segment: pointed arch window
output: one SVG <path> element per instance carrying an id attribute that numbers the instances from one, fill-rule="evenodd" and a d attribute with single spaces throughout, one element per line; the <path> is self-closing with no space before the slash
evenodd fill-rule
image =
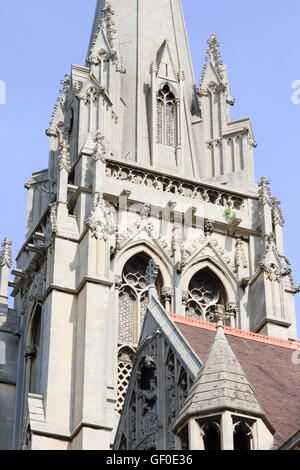
<path id="1" fill-rule="evenodd" d="M 172 147 L 176 147 L 176 102 L 175 97 L 167 84 L 157 93 L 157 143 Z"/>
<path id="2" fill-rule="evenodd" d="M 125 264 L 122 275 L 117 284 L 118 293 L 119 315 L 119 333 L 118 340 L 120 351 L 118 357 L 118 388 L 117 411 L 121 413 L 123 406 L 129 381 L 133 366 L 132 360 L 147 311 L 148 301 L 148 291 L 149 287 L 145 279 L 146 272 L 150 259 L 145 253 L 139 253 L 133 257 Z M 156 286 L 159 296 L 161 296 L 163 283 L 160 271 L 156 282 Z"/>
<path id="3" fill-rule="evenodd" d="M 221 431 L 220 420 L 221 420 L 220 416 L 216 416 L 207 419 L 199 420 L 198 423 L 200 427 L 200 434 L 203 440 L 204 450 L 209 451 L 221 451 Z"/>
<path id="4" fill-rule="evenodd" d="M 234 450 L 245 451 L 247 451 L 252 450 L 253 446 L 253 436 L 251 424 L 246 422 L 242 420 L 235 423 L 234 428 Z"/>
<path id="5" fill-rule="evenodd" d="M 146 272 L 150 259 L 146 254 L 140 253 L 129 260 L 124 267 L 119 289 L 119 342 L 122 344 L 137 344 L 145 317 L 148 303 L 148 285 L 145 279 Z M 162 278 L 161 273 L 159 273 L 156 284 L 159 296 L 161 295 L 162 287 Z"/>
<path id="6" fill-rule="evenodd" d="M 38 305 L 35 312 L 34 317 L 32 329 L 32 340 L 30 354 L 27 355 L 30 359 L 30 364 L 29 387 L 29 393 L 35 394 L 39 393 L 40 377 L 41 357 L 41 328 L 42 314 L 42 310 L 40 305 Z"/>
<path id="7" fill-rule="evenodd" d="M 184 299 L 186 315 L 190 317 L 200 319 L 204 321 L 211 321 L 211 315 L 213 307 L 217 305 L 221 305 L 226 306 L 226 295 L 224 287 L 215 274 L 208 269 L 204 269 L 194 275 L 190 282 L 188 291 Z"/>

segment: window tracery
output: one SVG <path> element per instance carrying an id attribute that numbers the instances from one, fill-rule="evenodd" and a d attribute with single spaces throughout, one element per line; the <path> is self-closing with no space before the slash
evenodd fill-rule
<path id="1" fill-rule="evenodd" d="M 214 306 L 219 305 L 223 305 L 225 308 L 226 300 L 225 291 L 223 286 L 215 275 L 207 269 L 199 272 L 191 279 L 188 292 L 185 294 L 184 299 L 186 315 L 189 317 L 200 319 L 204 321 L 212 321 L 211 313 Z"/>
<path id="2" fill-rule="evenodd" d="M 176 137 L 175 139 L 176 131 L 176 104 L 175 97 L 167 84 L 157 93 L 157 143 L 169 146 L 170 147 L 176 147 Z"/>
<path id="3" fill-rule="evenodd" d="M 118 360 L 118 375 L 117 398 L 117 409 L 118 413 L 121 413 L 126 395 L 127 390 L 129 381 L 133 366 L 133 359 L 134 351 L 127 347 L 128 348 L 124 347 L 119 351 Z"/>
<path id="4" fill-rule="evenodd" d="M 147 311 L 148 301 L 148 291 L 149 287 L 145 277 L 150 258 L 142 252 L 129 260 L 124 267 L 121 278 L 117 282 L 119 301 L 119 346 L 121 347 L 118 359 L 118 387 L 117 410 L 121 414 L 133 365 L 132 361 L 135 347 L 138 343 L 139 337 Z M 161 292 L 162 284 L 162 278 L 159 272 L 156 285 L 159 294 Z M 132 350 L 129 346 L 127 345 L 132 345 Z"/>

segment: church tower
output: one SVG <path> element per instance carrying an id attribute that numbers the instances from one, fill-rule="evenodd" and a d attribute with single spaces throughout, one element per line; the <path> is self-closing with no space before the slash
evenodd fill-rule
<path id="1" fill-rule="evenodd" d="M 18 255 L 13 281 L 8 280 L 9 263 L 4 253 L 0 267 L 0 294 L 3 322 L 13 317 L 15 333 L 1 330 L 0 341 L 7 341 L 16 366 L 12 380 L 15 389 L 10 395 L 15 402 L 14 417 L 9 428 L 13 449 L 109 449 L 113 442 L 133 365 L 132 359 L 137 347 L 148 304 L 148 285 L 145 279 L 148 262 L 153 259 L 158 267 L 156 286 L 160 300 L 167 312 L 211 322 L 213 307 L 222 304 L 229 317 L 228 326 L 285 339 L 297 338 L 293 295 L 300 290 L 294 285 L 288 261 L 284 254 L 282 231 L 284 222 L 279 203 L 271 194 L 269 182 L 264 178 L 256 186 L 254 173 L 253 150 L 256 146 L 249 118 L 231 122 L 230 108 L 233 104 L 226 67 L 221 61 L 217 37 L 213 34 L 209 37 L 206 61 L 199 86 L 195 81 L 180 0 L 98 0 L 85 65 L 74 65 L 63 81 L 61 94 L 46 132 L 50 140 L 49 168 L 35 173 L 27 184 L 28 204 L 25 241 Z M 7 309 L 7 283 L 13 287 L 14 310 Z M 3 372 L 0 368 L 0 390 L 4 390 Z M 6 252 L 11 250 L 8 240 L 3 246 Z"/>

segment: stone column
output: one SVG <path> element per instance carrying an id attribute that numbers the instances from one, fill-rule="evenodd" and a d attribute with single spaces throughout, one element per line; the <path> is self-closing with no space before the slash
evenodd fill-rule
<path id="1" fill-rule="evenodd" d="M 229 411 L 227 411 L 223 413 L 221 423 L 221 449 L 224 450 L 234 450 L 233 429 L 233 424 L 231 414 Z"/>
<path id="2" fill-rule="evenodd" d="M 196 420 L 192 418 L 189 422 L 189 450 L 205 450 L 203 436 L 199 426 Z"/>

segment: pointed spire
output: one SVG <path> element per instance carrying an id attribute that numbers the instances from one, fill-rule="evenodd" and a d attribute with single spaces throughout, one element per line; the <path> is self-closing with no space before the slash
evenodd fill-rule
<path id="1" fill-rule="evenodd" d="M 219 48 L 220 44 L 217 38 L 216 34 L 211 34 L 208 40 L 207 39 L 207 43 L 209 47 L 207 51 L 207 55 L 205 58 L 206 61 L 212 65 L 216 72 L 219 78 L 222 83 L 224 82 L 224 65 L 222 61 L 220 59 L 221 55 L 219 51 Z M 208 65 L 209 64 L 205 64 L 203 68 L 203 72 L 202 72 L 200 84 L 202 84 Z"/>
<path id="2" fill-rule="evenodd" d="M 0 266 L 8 266 L 10 269 L 12 265 L 12 251 L 11 249 L 12 243 L 7 236 L 2 244 L 3 250 L 1 251 L 0 260 Z"/>
<path id="3" fill-rule="evenodd" d="M 174 427 L 173 431 L 177 429 L 190 418 L 202 415 L 231 410 L 253 416 L 258 416 L 266 420 L 265 413 L 242 368 L 239 362 L 231 348 L 224 333 L 224 321 L 227 316 L 222 306 L 216 306 L 214 316 L 217 323 L 217 332 L 213 343 L 209 351 L 198 376 L 194 384 L 191 389 Z"/>

